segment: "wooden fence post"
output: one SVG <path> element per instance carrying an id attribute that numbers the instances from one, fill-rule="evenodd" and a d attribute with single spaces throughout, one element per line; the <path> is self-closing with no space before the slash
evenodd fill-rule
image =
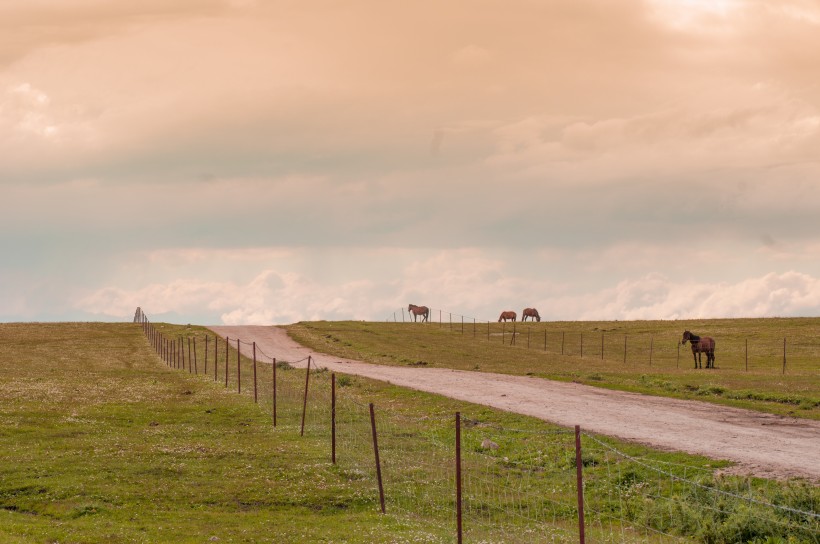
<path id="1" fill-rule="evenodd" d="M 308 356 L 308 360 L 307 364 L 305 385 L 305 389 L 303 401 L 303 407 L 301 425 L 301 429 L 300 436 L 304 436 L 304 431 L 306 412 L 306 406 L 308 393 L 309 375 L 311 363 L 311 356 Z"/>
<path id="2" fill-rule="evenodd" d="M 627 357 L 627 335 L 624 335 L 624 365 L 626 365 Z"/>
<path id="3" fill-rule="evenodd" d="M 240 356 L 241 358 L 240 349 L 240 339 L 237 338 L 236 342 L 237 346 L 237 388 L 238 388 L 237 392 L 241 394 L 241 369 Z"/>
<path id="4" fill-rule="evenodd" d="M 745 339 L 745 371 L 748 371 L 748 339 L 749 338 Z"/>
<path id="5" fill-rule="evenodd" d="M 256 347 L 256 343 L 254 340 L 253 345 L 253 369 L 254 391 L 254 399 L 255 403 L 258 403 L 257 390 L 257 366 Z"/>
<path id="6" fill-rule="evenodd" d="M 204 374 L 207 378 L 208 372 L 208 344 L 209 338 L 207 334 L 205 336 L 204 358 Z"/>
<path id="7" fill-rule="evenodd" d="M 580 544 L 585 544 L 584 503 L 583 494 L 583 466 L 581 446 L 581 441 L 580 426 L 576 424 L 575 429 L 576 468 L 577 494 L 579 533 L 579 540 Z"/>
<path id="8" fill-rule="evenodd" d="M 332 464 L 336 465 L 336 377 L 334 372 L 331 375 L 331 438 L 332 460 Z"/>
<path id="9" fill-rule="evenodd" d="M 782 374 L 785 374 L 786 366 L 786 339 L 784 336 L 783 343 L 783 361 Z"/>
<path id="10" fill-rule="evenodd" d="M 456 457 L 455 461 L 456 467 L 456 502 L 457 524 L 457 540 L 458 544 L 462 544 L 462 474 L 461 451 L 461 421 L 460 412 L 456 412 L 455 417 L 455 449 Z"/>
<path id="11" fill-rule="evenodd" d="M 275 356 L 272 360 L 272 388 L 273 392 L 272 407 L 272 414 L 273 426 L 276 427 L 277 423 L 277 403 L 276 370 L 277 364 Z"/>
<path id="12" fill-rule="evenodd" d="M 225 362 L 225 388 L 229 387 L 228 386 L 229 372 L 229 340 L 226 335 Z"/>
<path id="13" fill-rule="evenodd" d="M 379 491 L 381 512 L 385 514 L 385 505 L 384 492 L 381 471 L 376 426 L 373 402 L 369 404 L 372 438 L 373 443 L 378 485 Z"/>

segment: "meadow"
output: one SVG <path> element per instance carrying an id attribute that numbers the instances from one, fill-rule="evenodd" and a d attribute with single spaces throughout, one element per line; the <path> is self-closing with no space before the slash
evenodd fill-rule
<path id="1" fill-rule="evenodd" d="M 205 370 L 202 350 L 195 368 L 169 364 L 151 347 L 140 325 L 95 323 L 0 324 L 0 542 L 454 542 L 453 415 L 458 412 L 462 420 L 465 542 L 578 542 L 573 432 L 532 419 L 356 377 L 334 376 L 320 370 L 310 373 L 310 397 L 303 405 L 306 374 L 283 361 L 278 362 L 278 423 L 272 423 L 271 365 L 258 364 L 259 399 L 254 402 L 253 367 L 247 356 L 241 360 L 242 394 L 233 368 L 235 351 L 217 345 L 220 368 Z M 716 472 L 727 463 L 585 435 L 583 459 L 587 508 L 587 537 L 593 542 L 817 542 L 819 490 L 803 482 L 780 482 L 721 476 Z M 658 369 L 658 375 L 643 368 L 630 372 L 598 365 L 590 355 L 545 353 L 524 346 L 520 335 L 512 347 L 493 336 L 480 342 L 441 324 L 327 323 L 300 323 L 289 327 L 295 337 L 343 354 L 389 364 L 438 365 L 549 376 L 627 388 L 652 388 L 666 374 L 698 388 L 721 375 L 717 372 Z M 786 408 L 814 418 L 811 390 L 798 380 L 764 388 L 741 381 L 752 390 L 780 396 L 797 395 L 798 403 L 752 399 L 737 401 Z M 375 477 L 368 410 L 372 403 L 378 418 L 386 512 L 382 515 Z M 201 326 L 155 324 L 166 339 L 202 339 L 210 332 Z M 338 386 L 336 463 L 331 460 L 329 392 L 333 381 Z M 810 362 L 794 364 L 803 381 L 814 380 Z M 767 374 L 770 383 L 790 375 L 791 365 L 785 375 Z M 226 360 L 231 366 L 227 382 L 222 379 Z"/>
<path id="2" fill-rule="evenodd" d="M 445 315 L 441 322 L 419 323 L 305 322 L 289 326 L 288 331 L 296 340 L 318 351 L 388 365 L 418 365 L 533 376 L 656 395 L 695 399 L 797 417 L 820 419 L 820 318 L 736 319 L 673 321 L 479 323 L 454 321 Z M 695 369 L 689 345 L 679 346 L 683 330 L 692 330 L 716 338 L 716 369 Z"/>

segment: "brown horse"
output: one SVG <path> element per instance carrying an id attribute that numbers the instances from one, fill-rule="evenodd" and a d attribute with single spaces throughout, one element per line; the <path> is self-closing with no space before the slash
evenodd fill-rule
<path id="1" fill-rule="evenodd" d="M 414 322 L 417 321 L 417 316 L 422 316 L 422 322 L 429 321 L 429 308 L 425 306 L 417 306 L 413 304 L 409 304 L 408 308 L 408 312 L 414 317 Z"/>
<path id="2" fill-rule="evenodd" d="M 514 322 L 516 321 L 517 316 L 516 312 L 512 311 L 503 311 L 500 315 L 498 322 L 510 320 Z"/>
<path id="3" fill-rule="evenodd" d="M 701 357 L 704 352 L 707 356 L 707 364 L 706 368 L 714 368 L 715 354 L 715 342 L 713 338 L 709 337 L 701 337 L 694 334 L 687 330 L 683 333 L 683 337 L 681 343 L 685 345 L 688 340 L 690 343 L 695 363 L 694 368 L 702 368 L 701 363 Z"/>
<path id="4" fill-rule="evenodd" d="M 540 316 L 536 308 L 525 308 L 522 313 L 522 322 L 527 320 L 528 317 L 539 322 L 540 322 Z"/>

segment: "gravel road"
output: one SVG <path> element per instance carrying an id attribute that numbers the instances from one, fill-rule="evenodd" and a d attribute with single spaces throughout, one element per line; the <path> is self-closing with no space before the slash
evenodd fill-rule
<path id="1" fill-rule="evenodd" d="M 292 340 L 282 328 L 270 326 L 212 326 L 211 330 L 217 334 L 246 342 L 255 342 L 265 354 L 290 362 L 299 361 L 311 355 L 315 365 L 340 373 L 363 376 L 410 388 L 534 417 L 564 426 L 580 425 L 584 430 L 652 446 L 664 450 L 682 451 L 737 463 L 732 472 L 781 479 L 801 477 L 820 484 L 820 422 L 732 408 L 704 402 L 674 399 L 616 391 L 531 377 L 442 369 L 375 365 L 314 352 Z"/>

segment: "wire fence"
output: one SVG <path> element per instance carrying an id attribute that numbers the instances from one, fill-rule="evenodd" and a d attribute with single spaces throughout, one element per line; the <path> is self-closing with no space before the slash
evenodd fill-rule
<path id="1" fill-rule="evenodd" d="M 299 361 L 284 361 L 262 351 L 255 343 L 209 335 L 167 338 L 139 310 L 135 320 L 140 323 L 150 344 L 169 367 L 205 378 L 251 398 L 270 415 L 275 432 L 297 433 L 327 443 L 328 461 L 338 467 L 340 477 L 363 485 L 363 502 L 422 528 L 418 541 L 431 542 L 703 542 L 794 542 L 820 544 L 820 492 L 813 484 L 797 481 L 785 483 L 715 474 L 714 468 L 671 462 L 658 453 L 636 446 L 625 446 L 591 433 L 536 423 L 520 429 L 502 425 L 485 412 L 473 415 L 430 413 L 416 404 L 377 406 L 363 397 L 364 391 L 351 386 L 352 378 L 312 367 L 310 357 Z"/>
<path id="2" fill-rule="evenodd" d="M 576 322 L 572 328 L 562 329 L 567 323 L 540 321 L 489 321 L 437 309 L 429 309 L 429 319 L 426 323 L 476 341 L 488 341 L 521 348 L 542 351 L 548 354 L 599 360 L 626 365 L 639 365 L 659 369 L 682 368 L 698 364 L 689 346 L 681 344 L 682 329 L 678 332 L 621 332 L 591 325 L 585 330 L 585 322 Z M 716 368 L 777 373 L 817 371 L 820 360 L 820 328 L 799 336 L 788 337 L 774 334 L 724 335 L 716 339 Z M 396 323 L 417 323 L 410 312 L 401 307 L 384 320 Z M 704 367 L 706 357 L 702 356 Z"/>

